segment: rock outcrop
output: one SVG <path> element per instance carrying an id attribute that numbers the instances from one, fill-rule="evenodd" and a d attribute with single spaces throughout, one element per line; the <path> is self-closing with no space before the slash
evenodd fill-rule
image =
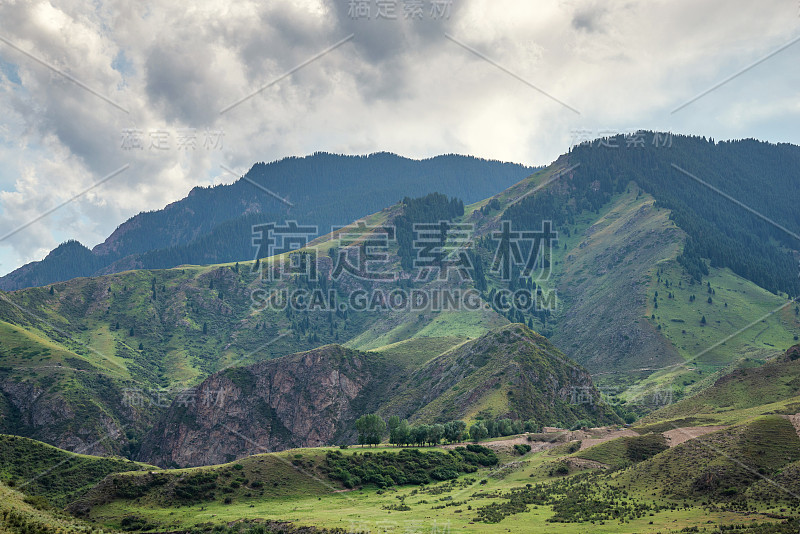
<path id="1" fill-rule="evenodd" d="M 244 456 L 296 447 L 309 447 L 355 442 L 354 420 L 366 413 L 377 413 L 383 416 L 397 415 L 415 422 L 432 423 L 480 415 L 562 424 L 584 419 L 599 424 L 619 421 L 611 410 L 602 403 L 587 371 L 566 359 L 552 344 L 522 324 L 511 324 L 442 354 L 420 368 L 409 368 L 378 353 L 361 352 L 332 345 L 248 366 L 223 370 L 206 379 L 190 397 L 176 399 L 166 415 L 144 439 L 138 459 L 161 466 L 193 466 L 227 462 Z"/>

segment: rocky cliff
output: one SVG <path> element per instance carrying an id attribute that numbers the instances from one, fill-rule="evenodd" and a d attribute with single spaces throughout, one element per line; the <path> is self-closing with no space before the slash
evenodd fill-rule
<path id="1" fill-rule="evenodd" d="M 206 379 L 193 394 L 175 401 L 166 416 L 145 438 L 140 455 L 160 465 L 197 465 L 220 463 L 251 454 L 295 447 L 324 445 L 335 442 L 344 429 L 350 428 L 375 385 L 376 363 L 371 355 L 335 345 L 328 346 L 244 367 L 223 370 Z"/>
<path id="2" fill-rule="evenodd" d="M 587 372 L 564 357 L 552 344 L 524 326 L 514 323 L 438 356 L 420 368 L 409 368 L 378 353 L 365 353 L 333 345 L 239 368 L 232 368 L 216 373 L 202 383 L 191 397 L 175 400 L 168 413 L 143 440 L 139 458 L 158 465 L 194 466 L 225 462 L 261 452 L 354 442 L 354 420 L 364 413 L 395 414 L 417 423 L 481 417 L 509 417 L 522 420 L 535 419 L 542 423 L 570 423 L 583 419 L 599 424 L 618 421 L 612 411 L 601 402 Z"/>

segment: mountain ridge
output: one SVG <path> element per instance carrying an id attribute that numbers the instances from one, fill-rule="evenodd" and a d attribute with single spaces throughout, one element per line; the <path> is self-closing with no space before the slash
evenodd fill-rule
<path id="1" fill-rule="evenodd" d="M 407 195 L 419 195 L 438 191 L 474 202 L 505 188 L 531 173 L 535 168 L 517 164 L 449 154 L 418 160 L 383 152 L 362 156 L 350 156 L 319 152 L 303 157 L 289 157 L 269 163 L 257 163 L 241 178 L 231 184 L 208 187 L 195 187 L 182 199 L 171 203 L 162 209 L 139 213 L 121 224 L 110 236 L 90 250 L 71 239 L 52 251 L 44 260 L 27 264 L 0 278 L 0 290 L 10 290 L 45 285 L 77 277 L 118 272 L 132 268 L 169 268 L 184 264 L 209 264 L 252 260 L 254 253 L 251 242 L 252 225 L 296 219 L 302 224 L 320 228 L 309 239 L 327 232 L 331 226 L 344 225 L 377 211 Z"/>

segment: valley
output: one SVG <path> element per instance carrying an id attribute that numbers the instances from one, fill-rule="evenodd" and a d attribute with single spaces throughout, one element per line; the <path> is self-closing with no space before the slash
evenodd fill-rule
<path id="1" fill-rule="evenodd" d="M 668 189 L 663 184 L 671 159 L 707 170 L 711 180 L 725 176 L 712 165 L 731 160 L 727 183 L 760 202 L 787 203 L 752 183 L 766 178 L 750 163 L 780 152 L 769 172 L 795 173 L 800 151 L 749 143 L 715 143 L 692 136 L 677 136 L 668 155 L 658 147 L 624 151 L 577 146 L 543 169 L 522 169 L 484 160 L 450 162 L 454 169 L 471 166 L 472 185 L 491 166 L 498 192 L 471 203 L 438 192 L 408 197 L 354 217 L 331 233 L 307 235 L 286 250 L 274 245 L 276 228 L 292 232 L 292 214 L 283 212 L 268 226 L 249 225 L 257 218 L 210 222 L 201 232 L 212 241 L 239 224 L 238 251 L 215 249 L 206 258 L 172 250 L 165 264 L 146 263 L 162 249 L 138 250 L 137 257 L 73 277 L 0 293 L 0 489 L 4 493 L 3 526 L 10 532 L 303 532 L 797 532 L 799 507 L 800 327 L 792 262 L 799 250 L 753 215 L 730 216 L 713 192 Z M 237 218 L 239 196 L 199 190 L 166 211 L 142 215 L 144 221 L 176 217 L 190 226 L 198 195 L 211 205 L 220 201 Z M 536 171 L 510 187 L 499 183 L 519 171 Z M 775 216 L 791 228 L 797 214 L 787 209 Z M 180 231 L 174 246 L 180 248 L 199 236 Z M 333 169 L 376 162 L 343 159 Z M 120 239 L 142 222 L 127 222 L 116 235 Z M 358 199 L 344 213 L 373 207 Z M 267 182 L 271 165 L 251 171 Z M 449 177 L 444 182 L 456 189 L 470 187 Z M 367 435 L 364 416 L 380 428 Z M 747 253 L 735 254 L 738 243 L 748 243 Z M 414 170 L 407 183 L 423 183 Z M 314 164 L 312 159 L 280 165 Z"/>

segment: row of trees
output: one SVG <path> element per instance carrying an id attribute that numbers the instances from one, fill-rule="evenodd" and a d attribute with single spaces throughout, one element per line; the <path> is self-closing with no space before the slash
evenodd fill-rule
<path id="1" fill-rule="evenodd" d="M 367 414 L 358 418 L 355 424 L 358 435 L 358 443 L 362 445 L 379 445 L 388 432 L 389 443 L 398 446 L 414 446 L 437 445 L 443 441 L 449 443 L 459 442 L 470 439 L 477 442 L 484 439 L 519 434 L 525 432 L 538 432 L 539 428 L 535 421 L 513 421 L 507 418 L 495 420 L 485 420 L 477 421 L 467 429 L 466 423 L 458 420 L 430 425 L 425 424 L 415 425 L 410 425 L 407 420 L 402 420 L 397 416 L 391 416 L 385 421 L 378 414 Z"/>
<path id="2" fill-rule="evenodd" d="M 540 429 L 536 422 L 532 420 L 524 421 L 505 418 L 496 420 L 484 420 L 476 421 L 469 429 L 470 438 L 474 441 L 479 441 L 482 439 L 506 436 L 520 434 L 524 432 L 538 432 Z"/>

